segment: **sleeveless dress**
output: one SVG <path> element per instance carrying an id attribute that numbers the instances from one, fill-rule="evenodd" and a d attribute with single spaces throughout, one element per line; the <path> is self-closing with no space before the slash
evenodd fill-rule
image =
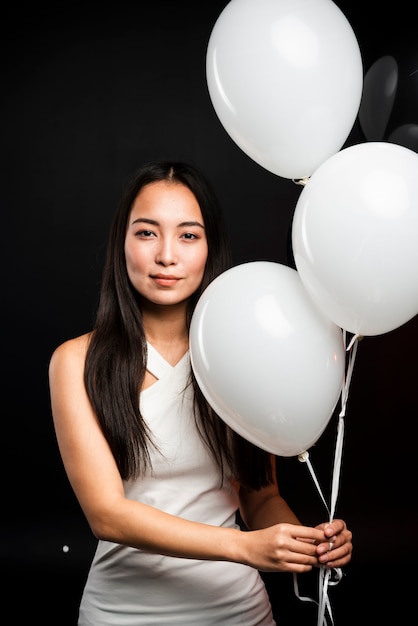
<path id="1" fill-rule="evenodd" d="M 80 604 L 78 626 L 151 626 L 155 625 L 204 626 L 275 626 L 267 591 L 258 571 L 248 566 L 229 562 L 177 558 L 154 554 L 110 542 L 99 540 L 88 575 Z M 152 431 L 158 452 L 151 446 L 152 471 L 140 479 L 125 482 L 126 496 L 180 517 L 213 525 L 238 528 L 235 516 L 238 506 L 237 495 L 230 482 L 220 488 L 220 473 L 197 432 L 192 411 L 192 388 L 188 384 L 190 372 L 190 357 L 188 353 L 173 367 L 148 343 L 148 369 L 158 380 L 140 394 L 141 410 Z"/>

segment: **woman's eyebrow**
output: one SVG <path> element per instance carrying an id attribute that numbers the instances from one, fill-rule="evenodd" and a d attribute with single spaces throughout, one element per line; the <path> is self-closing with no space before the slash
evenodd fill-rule
<path id="1" fill-rule="evenodd" d="M 132 223 L 132 225 L 137 223 L 142 222 L 154 225 L 159 225 L 159 222 L 155 220 L 147 218 L 139 217 L 140 218 L 136 218 Z"/>
<path id="2" fill-rule="evenodd" d="M 203 229 L 204 229 L 204 225 L 201 223 L 197 221 L 184 221 L 177 225 L 180 227 L 191 226 L 195 226 L 200 227 Z"/>
<path id="3" fill-rule="evenodd" d="M 197 221 L 189 220 L 191 221 L 185 221 L 178 224 L 177 227 L 191 227 L 195 226 L 199 227 L 203 229 L 205 228 L 203 224 Z M 132 225 L 140 222 L 149 224 L 157 226 L 159 225 L 159 222 L 155 220 L 148 218 L 139 217 L 134 220 L 133 219 Z"/>

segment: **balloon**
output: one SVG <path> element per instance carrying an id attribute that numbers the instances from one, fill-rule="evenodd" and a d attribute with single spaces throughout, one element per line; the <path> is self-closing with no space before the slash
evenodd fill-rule
<path id="1" fill-rule="evenodd" d="M 416 43 L 416 36 L 412 35 L 409 40 L 406 32 L 402 32 L 402 36 L 399 38 L 398 47 L 390 45 L 396 59 L 398 67 L 398 76 L 396 97 L 392 113 L 389 121 L 388 132 L 391 133 L 396 129 L 404 126 L 417 124 L 418 98 L 418 61 Z M 394 142 L 410 148 L 411 146 L 407 143 L 400 142 L 398 139 Z M 390 140 L 385 135 L 385 140 Z"/>
<path id="2" fill-rule="evenodd" d="M 256 261 L 236 266 L 220 275 L 207 287 L 197 304 L 192 318 L 190 332 L 190 351 L 192 367 L 199 385 L 209 404 L 230 427 L 253 444 L 276 455 L 293 456 L 307 450 L 319 438 L 331 417 L 342 388 L 345 366 L 345 350 L 342 330 L 323 316 L 307 295 L 296 270 L 274 262 Z"/>
<path id="3" fill-rule="evenodd" d="M 298 179 L 310 176 L 318 166 L 343 146 L 355 122 L 360 104 L 363 82 L 363 67 L 358 43 L 351 27 L 341 10 L 330 0 L 232 0 L 224 9 L 216 21 L 208 42 L 206 61 L 206 72 L 209 94 L 216 113 L 229 135 L 246 154 L 264 168 L 284 178 Z"/>
<path id="4" fill-rule="evenodd" d="M 389 54 L 378 59 L 369 69 L 364 78 L 363 92 L 362 99 L 359 110 L 359 122 L 365 137 L 370 141 L 378 141 L 383 140 L 388 123 L 393 107 L 397 90 L 398 80 L 398 65 L 395 59 Z"/>
<path id="5" fill-rule="evenodd" d="M 418 154 L 403 146 L 384 142 L 367 142 L 346 148 L 333 156 L 320 166 L 304 186 L 297 202 L 292 225 L 292 245 L 295 264 L 305 288 L 322 312 L 340 327 L 358 335 L 378 335 L 392 330 L 404 324 L 418 313 Z"/>
<path id="6" fill-rule="evenodd" d="M 403 124 L 399 126 L 390 133 L 387 140 L 389 142 L 398 144 L 418 152 L 418 124 L 407 123 L 409 124 Z"/>

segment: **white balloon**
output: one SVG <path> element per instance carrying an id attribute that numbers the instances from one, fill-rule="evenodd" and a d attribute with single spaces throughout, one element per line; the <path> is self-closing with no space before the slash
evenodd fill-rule
<path id="1" fill-rule="evenodd" d="M 268 170 L 285 178 L 296 179 L 310 176 L 322 162 L 341 149 L 354 124 L 360 104 L 363 82 L 363 68 L 359 46 L 351 26 L 342 12 L 332 0 L 232 0 L 224 9 L 215 24 L 208 43 L 206 66 L 208 90 L 216 113 L 227 132 L 240 148 L 255 161 Z"/>
<path id="2" fill-rule="evenodd" d="M 272 262 L 258 261 L 239 265 L 225 272 L 212 282 L 201 296 L 193 314 L 190 331 L 190 351 L 193 370 L 201 390 L 211 406 L 230 427 L 258 447 L 281 456 L 294 456 L 310 448 L 319 438 L 330 419 L 341 392 L 345 368 L 345 350 L 342 330 L 325 318 L 309 297 L 295 269 Z"/>
<path id="3" fill-rule="evenodd" d="M 318 168 L 304 187 L 297 203 L 292 224 L 292 244 L 295 263 L 301 279 L 311 297 L 324 314 L 340 327 L 358 335 L 378 335 L 392 330 L 404 324 L 418 313 L 418 154 L 406 147 L 384 142 L 368 142 L 349 147 L 334 155 Z"/>

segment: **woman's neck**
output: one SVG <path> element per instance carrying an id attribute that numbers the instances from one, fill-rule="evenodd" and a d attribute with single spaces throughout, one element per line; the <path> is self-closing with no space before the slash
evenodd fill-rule
<path id="1" fill-rule="evenodd" d="M 146 338 L 161 355 L 169 362 L 173 364 L 177 363 L 187 350 L 189 346 L 189 340 L 186 322 L 186 306 L 177 306 L 175 307 L 146 307 L 142 312 Z"/>

